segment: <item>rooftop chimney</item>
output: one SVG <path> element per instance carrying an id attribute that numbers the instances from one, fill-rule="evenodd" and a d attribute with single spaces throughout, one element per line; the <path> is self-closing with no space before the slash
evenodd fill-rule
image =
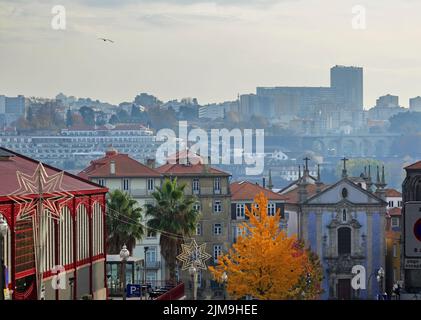
<path id="1" fill-rule="evenodd" d="M 110 173 L 111 175 L 115 175 L 116 173 L 116 168 L 115 161 L 111 161 L 110 164 Z"/>
<path id="2" fill-rule="evenodd" d="M 147 159 L 146 165 L 150 168 L 154 169 L 156 164 L 156 163 L 155 159 Z"/>
<path id="3" fill-rule="evenodd" d="M 110 145 L 106 152 L 106 156 L 109 157 L 115 155 L 119 154 L 118 153 L 118 151 Z"/>

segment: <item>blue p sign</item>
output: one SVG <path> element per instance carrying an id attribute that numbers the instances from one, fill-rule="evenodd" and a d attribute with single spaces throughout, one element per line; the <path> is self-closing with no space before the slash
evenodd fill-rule
<path id="1" fill-rule="evenodd" d="M 127 284 L 127 297 L 139 297 L 141 296 L 141 292 L 140 285 Z"/>

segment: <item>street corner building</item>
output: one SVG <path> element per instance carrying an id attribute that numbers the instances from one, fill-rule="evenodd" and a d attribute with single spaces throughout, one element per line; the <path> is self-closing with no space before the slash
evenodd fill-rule
<path id="1" fill-rule="evenodd" d="M 105 245 L 106 233 L 105 224 L 106 188 L 27 157 L 0 147 L 0 222 L 3 226 L 0 238 L 0 256 L 3 261 L 4 281 L 8 299 L 21 300 L 48 300 L 107 299 L 105 261 L 106 254 Z"/>

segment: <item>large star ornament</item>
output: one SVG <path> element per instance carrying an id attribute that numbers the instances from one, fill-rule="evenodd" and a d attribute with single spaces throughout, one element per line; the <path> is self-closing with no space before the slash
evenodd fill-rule
<path id="1" fill-rule="evenodd" d="M 11 199 L 19 205 L 17 219 L 20 220 L 31 218 L 34 214 L 38 212 L 39 204 L 42 203 L 43 212 L 48 212 L 48 215 L 52 218 L 59 219 L 61 209 L 67 201 L 74 197 L 73 195 L 62 188 L 62 183 L 64 172 L 48 175 L 43 165 L 39 163 L 34 173 L 31 175 L 18 171 L 16 172 L 19 188 L 8 196 Z"/>
<path id="2" fill-rule="evenodd" d="M 193 266 L 199 269 L 207 269 L 205 262 L 212 256 L 206 252 L 206 243 L 204 243 L 199 246 L 193 238 L 192 243 L 185 245 L 187 244 L 181 244 L 182 248 L 182 253 L 176 257 L 178 260 L 182 261 L 183 265 L 182 266 L 182 270 L 186 270 Z"/>

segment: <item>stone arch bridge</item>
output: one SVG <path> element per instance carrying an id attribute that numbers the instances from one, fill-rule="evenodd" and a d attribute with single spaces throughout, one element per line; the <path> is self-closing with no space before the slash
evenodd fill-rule
<path id="1" fill-rule="evenodd" d="M 369 134 L 337 135 L 324 135 L 304 136 L 300 136 L 299 141 L 301 149 L 311 150 L 324 156 L 342 156 L 342 155 L 358 157 L 385 157 L 394 155 L 392 148 L 394 141 L 401 135 L 397 134 L 388 133 L 386 134 Z"/>

